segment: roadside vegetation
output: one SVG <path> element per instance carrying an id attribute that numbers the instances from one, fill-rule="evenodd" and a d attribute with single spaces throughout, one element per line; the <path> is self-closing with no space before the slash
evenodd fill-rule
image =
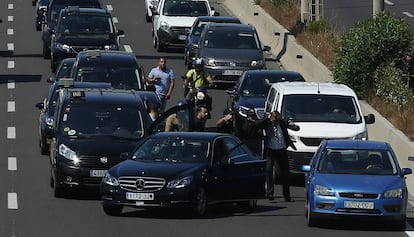
<path id="1" fill-rule="evenodd" d="M 335 82 L 347 84 L 363 99 L 372 106 L 397 128 L 414 141 L 414 127 L 412 118 L 414 114 L 414 81 L 410 79 L 410 75 L 414 75 L 414 57 L 414 40 L 413 35 L 407 23 L 401 18 L 385 13 L 358 23 L 346 35 L 340 35 L 332 29 L 327 21 L 314 21 L 305 25 L 300 22 L 300 7 L 296 0 L 254 0 L 259 5 L 294 35 L 299 43 L 309 51 L 333 72 L 333 77 Z"/>

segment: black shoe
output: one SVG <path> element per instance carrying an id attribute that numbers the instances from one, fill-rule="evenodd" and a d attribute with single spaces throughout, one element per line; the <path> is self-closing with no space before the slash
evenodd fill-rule
<path id="1" fill-rule="evenodd" d="M 293 201 L 291 197 L 287 196 L 289 197 L 284 197 L 284 200 L 287 202 L 292 202 Z"/>

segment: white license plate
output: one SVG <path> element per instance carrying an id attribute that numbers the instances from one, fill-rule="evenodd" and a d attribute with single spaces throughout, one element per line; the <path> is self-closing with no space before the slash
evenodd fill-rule
<path id="1" fill-rule="evenodd" d="M 90 170 L 90 177 L 103 177 L 104 175 L 107 170 Z"/>
<path id="2" fill-rule="evenodd" d="M 223 75 L 235 75 L 239 76 L 241 75 L 243 71 L 239 70 L 224 70 L 222 74 Z"/>
<path id="3" fill-rule="evenodd" d="M 154 200 L 154 194 L 152 193 L 133 193 L 127 192 L 126 195 L 126 199 L 129 200 Z"/>
<path id="4" fill-rule="evenodd" d="M 344 204 L 345 208 L 363 209 L 374 209 L 374 203 L 372 202 L 361 202 L 349 201 L 345 201 Z"/>
<path id="5" fill-rule="evenodd" d="M 185 35 L 178 35 L 178 39 L 181 40 L 186 40 L 187 36 Z"/>

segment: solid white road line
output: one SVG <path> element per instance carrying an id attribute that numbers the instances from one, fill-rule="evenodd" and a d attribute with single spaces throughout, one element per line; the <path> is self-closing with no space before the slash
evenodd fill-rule
<path id="1" fill-rule="evenodd" d="M 12 29 L 7 29 L 7 35 L 14 35 L 14 30 Z"/>
<path id="2" fill-rule="evenodd" d="M 8 101 L 7 110 L 9 112 L 15 112 L 15 101 Z"/>
<path id="3" fill-rule="evenodd" d="M 133 52 L 131 46 L 129 45 L 124 45 L 124 48 L 126 52 L 128 52 L 132 53 Z"/>
<path id="4" fill-rule="evenodd" d="M 8 20 L 9 22 L 13 22 L 14 20 L 14 16 L 8 16 Z"/>
<path id="5" fill-rule="evenodd" d="M 409 12 L 403 12 L 403 14 L 411 18 L 413 18 L 414 16 L 414 15 Z"/>
<path id="6" fill-rule="evenodd" d="M 15 87 L 15 81 L 8 81 L 7 86 L 8 89 L 14 89 Z"/>
<path id="7" fill-rule="evenodd" d="M 17 169 L 17 161 L 16 157 L 8 157 L 8 170 L 11 171 L 16 171 Z"/>
<path id="8" fill-rule="evenodd" d="M 15 61 L 8 61 L 8 63 L 7 67 L 10 69 L 15 68 Z"/>
<path id="9" fill-rule="evenodd" d="M 16 127 L 8 127 L 7 130 L 7 139 L 16 139 Z"/>
<path id="10" fill-rule="evenodd" d="M 14 43 L 9 43 L 7 44 L 8 50 L 9 51 L 14 51 Z"/>
<path id="11" fill-rule="evenodd" d="M 18 209 L 17 194 L 18 193 L 8 193 L 8 209 Z"/>

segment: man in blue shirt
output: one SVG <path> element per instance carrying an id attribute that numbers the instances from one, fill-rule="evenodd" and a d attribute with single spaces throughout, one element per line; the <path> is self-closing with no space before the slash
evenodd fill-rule
<path id="1" fill-rule="evenodd" d="M 167 67 L 166 63 L 166 59 L 162 56 L 159 60 L 158 66 L 154 67 L 150 72 L 147 79 L 147 83 L 152 84 L 154 84 L 156 91 L 155 91 L 159 97 L 161 102 L 160 111 L 160 112 L 164 112 L 166 105 L 166 101 L 171 98 L 172 93 L 174 86 L 174 74 L 172 69 Z"/>

